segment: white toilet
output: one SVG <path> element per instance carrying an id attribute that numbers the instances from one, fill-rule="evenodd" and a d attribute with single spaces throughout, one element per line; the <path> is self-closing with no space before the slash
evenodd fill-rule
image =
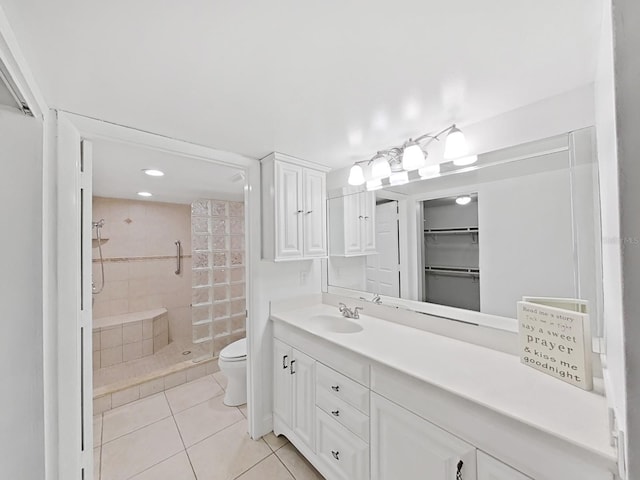
<path id="1" fill-rule="evenodd" d="M 247 360 L 247 354 L 246 337 L 230 344 L 220 352 L 218 363 L 220 370 L 227 376 L 227 386 L 224 398 L 224 404 L 228 406 L 237 406 L 245 404 L 247 400 L 247 387 L 246 382 Z"/>

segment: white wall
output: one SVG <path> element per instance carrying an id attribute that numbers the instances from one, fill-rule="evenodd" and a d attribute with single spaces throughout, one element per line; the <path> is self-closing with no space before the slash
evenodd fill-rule
<path id="1" fill-rule="evenodd" d="M 43 321 L 42 211 L 43 207 L 42 188 L 43 170 L 42 123 L 38 120 L 5 110 L 0 110 L 0 164 L 3 170 L 0 176 L 0 224 L 2 228 L 0 239 L 3 267 L 0 274 L 0 298 L 3 332 L 0 336 L 0 377 L 3 383 L 0 401 L 0 462 L 2 479 L 41 480 L 44 475 Z"/>
<path id="2" fill-rule="evenodd" d="M 638 207 L 640 203 L 640 164 L 639 160 L 640 144 L 640 93 L 637 88 L 640 83 L 640 58 L 637 53 L 640 42 L 640 3 L 636 0 L 613 0 L 615 87 L 615 99 L 618 163 L 617 169 L 620 207 L 620 227 L 622 271 L 623 326 L 616 320 L 613 326 L 621 329 L 617 332 L 612 332 L 611 349 L 618 349 L 616 353 L 608 349 L 610 367 L 615 367 L 618 376 L 624 370 L 626 389 L 627 466 L 629 479 L 640 478 L 640 374 L 640 351 L 636 344 L 640 337 L 640 299 L 638 295 L 640 288 L 640 222 L 638 218 Z M 619 356 L 624 350 L 624 365 L 617 362 L 613 365 L 611 355 Z M 614 172 L 611 168 L 608 172 L 613 178 Z"/>
<path id="3" fill-rule="evenodd" d="M 603 364 L 609 402 L 614 407 L 619 429 L 626 430 L 626 395 L 625 380 L 624 333 L 622 301 L 620 234 L 618 172 L 615 100 L 613 68 L 613 37 L 611 20 L 611 0 L 605 0 L 603 8 L 603 19 L 597 75 L 595 86 L 595 100 L 596 126 L 602 220 L 603 292 L 603 309 L 606 343 L 606 360 Z"/>

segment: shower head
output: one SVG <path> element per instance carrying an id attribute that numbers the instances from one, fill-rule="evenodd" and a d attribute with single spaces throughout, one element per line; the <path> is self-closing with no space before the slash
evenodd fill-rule
<path id="1" fill-rule="evenodd" d="M 92 222 L 92 228 L 100 228 L 104 227 L 105 222 L 104 219 L 102 219 L 96 222 Z"/>

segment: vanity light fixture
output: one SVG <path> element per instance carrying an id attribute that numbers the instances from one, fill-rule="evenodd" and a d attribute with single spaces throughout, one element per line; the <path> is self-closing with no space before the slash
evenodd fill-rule
<path id="1" fill-rule="evenodd" d="M 152 195 L 152 193 L 144 191 L 140 191 L 142 192 L 137 192 L 137 196 L 138 195 L 142 197 L 151 197 Z"/>
<path id="2" fill-rule="evenodd" d="M 462 195 L 464 196 L 460 196 L 455 199 L 456 204 L 463 206 L 469 204 L 472 200 L 471 196 L 467 195 Z"/>
<path id="3" fill-rule="evenodd" d="M 440 172 L 440 165 L 436 162 L 430 162 L 427 150 L 428 145 L 435 140 L 439 140 L 442 135 L 446 134 L 444 158 L 449 159 L 456 159 L 462 161 L 472 157 L 465 157 L 469 151 L 463 134 L 454 124 L 433 135 L 425 134 L 413 139 L 409 139 L 400 147 L 393 147 L 378 152 L 370 159 L 356 162 L 351 168 L 348 179 L 350 185 L 358 186 L 367 183 L 367 189 L 379 188 L 378 182 L 368 183 L 374 180 L 381 181 L 387 177 L 392 185 L 400 185 L 408 182 L 408 172 L 417 170 L 421 178 L 429 178 L 438 176 Z M 371 166 L 369 175 L 365 175 L 362 165 Z M 460 165 L 468 165 L 475 162 L 468 162 Z"/>
<path id="4" fill-rule="evenodd" d="M 158 177 L 164 176 L 165 175 L 163 171 L 155 169 L 143 169 L 142 172 L 149 176 Z"/>

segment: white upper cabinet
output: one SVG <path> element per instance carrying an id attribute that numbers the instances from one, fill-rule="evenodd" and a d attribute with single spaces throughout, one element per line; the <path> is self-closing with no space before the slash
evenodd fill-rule
<path id="1" fill-rule="evenodd" d="M 262 203 L 263 259 L 276 261 L 296 260 L 327 256 L 326 219 L 326 168 L 277 153 L 273 153 L 262 160 Z"/>
<path id="2" fill-rule="evenodd" d="M 353 193 L 344 192 L 344 196 L 331 199 L 329 203 L 331 223 L 330 227 L 330 254 L 336 256 L 352 256 L 372 254 L 376 253 L 375 222 L 375 193 L 365 191 Z"/>
<path id="3" fill-rule="evenodd" d="M 453 480 L 476 480 L 476 451 L 474 447 L 418 416 L 372 392 L 371 397 L 371 480 L 406 479 Z"/>

